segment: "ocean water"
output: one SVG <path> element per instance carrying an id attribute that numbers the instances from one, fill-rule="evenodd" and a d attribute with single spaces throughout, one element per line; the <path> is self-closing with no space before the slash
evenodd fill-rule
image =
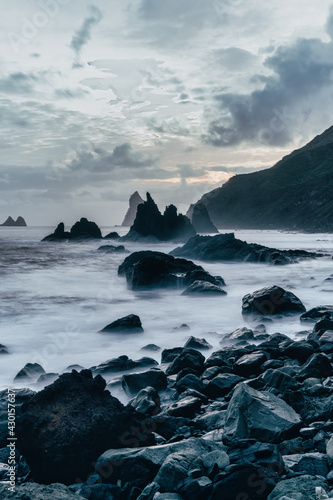
<path id="1" fill-rule="evenodd" d="M 150 292 L 134 292 L 128 289 L 125 278 L 117 276 L 117 269 L 127 254 L 104 254 L 96 250 L 102 243 L 98 241 L 74 243 L 41 243 L 40 240 L 55 229 L 46 227 L 12 228 L 0 227 L 0 343 L 6 345 L 11 354 L 0 356 L 0 388 L 26 386 L 26 383 L 14 384 L 12 379 L 27 362 L 41 363 L 46 372 L 61 373 L 70 365 L 76 364 L 88 368 L 124 353 L 134 360 L 146 355 L 160 361 L 160 352 L 140 351 L 145 344 L 154 343 L 163 348 L 183 346 L 190 334 L 205 339 L 217 350 L 222 335 L 244 326 L 254 326 L 241 315 L 241 302 L 244 295 L 260 288 L 275 284 L 293 292 L 302 300 L 307 309 L 323 304 L 332 304 L 333 281 L 325 281 L 333 272 L 333 234 L 302 234 L 271 231 L 235 231 L 236 236 L 249 242 L 255 242 L 278 248 L 302 249 L 325 252 L 328 256 L 282 267 L 248 263 L 198 263 L 213 275 L 220 275 L 226 280 L 228 296 L 219 297 L 181 297 L 181 290 L 162 290 Z M 116 319 L 132 313 L 140 315 L 145 333 L 120 335 L 98 333 L 104 326 Z M 294 336 L 300 331 L 312 329 L 312 324 L 300 323 L 299 316 L 277 319 L 267 325 L 268 333 L 278 332 Z M 138 243 L 125 243 L 128 252 L 151 248 L 168 253 L 175 244 L 142 245 Z M 123 228 L 103 228 L 103 234 L 115 230 L 125 233 Z M 184 323 L 189 325 L 190 331 L 174 329 Z"/>

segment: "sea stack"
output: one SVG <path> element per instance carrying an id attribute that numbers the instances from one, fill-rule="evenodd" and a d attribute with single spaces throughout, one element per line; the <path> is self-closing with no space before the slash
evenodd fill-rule
<path id="1" fill-rule="evenodd" d="M 23 217 L 19 216 L 16 221 L 10 216 L 9 216 L 6 221 L 2 224 L 0 224 L 1 226 L 14 227 L 26 227 L 27 225 Z"/>
<path id="2" fill-rule="evenodd" d="M 122 227 L 130 227 L 133 225 L 136 215 L 138 206 L 144 202 L 140 195 L 136 190 L 130 197 L 129 202 L 129 207 L 122 223 Z"/>
<path id="3" fill-rule="evenodd" d="M 134 223 L 131 227 L 129 233 L 122 238 L 127 241 L 137 241 L 143 239 L 153 241 L 186 241 L 197 233 L 196 232 L 190 221 L 186 216 L 177 213 L 177 208 L 173 205 L 166 206 L 163 216 L 157 205 L 148 192 L 147 194 L 147 201 L 139 205 Z"/>

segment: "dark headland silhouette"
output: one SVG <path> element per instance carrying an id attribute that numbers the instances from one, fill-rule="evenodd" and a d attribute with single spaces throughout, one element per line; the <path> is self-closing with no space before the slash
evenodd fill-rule
<path id="1" fill-rule="evenodd" d="M 9 216 L 6 221 L 2 224 L 0 224 L 0 226 L 13 227 L 26 227 L 27 225 L 23 217 L 19 216 L 16 221 L 10 216 Z"/>
<path id="2" fill-rule="evenodd" d="M 233 177 L 221 187 L 214 190 L 204 195 L 194 207 L 199 204 L 204 204 L 214 224 L 221 229 L 275 229 L 308 231 L 312 232 L 325 231 L 333 232 L 333 127 L 330 128 L 303 147 L 294 151 L 271 168 L 252 173 L 237 175 Z"/>

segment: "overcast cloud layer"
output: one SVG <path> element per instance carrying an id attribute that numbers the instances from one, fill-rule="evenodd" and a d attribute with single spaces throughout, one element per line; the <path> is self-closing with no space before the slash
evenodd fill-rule
<path id="1" fill-rule="evenodd" d="M 176 203 L 183 211 L 204 193 L 220 185 L 232 175 L 271 166 L 283 156 L 332 125 L 333 107 L 333 12 L 330 0 L 322 0 L 319 7 L 311 0 L 205 0 L 133 0 L 120 2 L 116 0 L 37 0 L 0 1 L 3 14 L 0 20 L 0 193 L 0 221 L 8 216 L 24 215 L 30 225 L 53 225 L 62 220 L 71 225 L 79 216 L 86 216 L 102 225 L 121 223 L 131 193 L 138 190 L 143 196 L 148 189 L 163 208 L 168 203 Z"/>

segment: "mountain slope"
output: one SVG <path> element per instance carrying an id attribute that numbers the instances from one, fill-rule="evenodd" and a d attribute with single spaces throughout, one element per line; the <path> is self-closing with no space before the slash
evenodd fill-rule
<path id="1" fill-rule="evenodd" d="M 218 228 L 251 229 L 275 229 L 321 231 L 333 231 L 333 126 L 302 148 L 294 151 L 271 168 L 248 174 L 237 175 L 220 187 L 204 195 L 198 203 L 203 203 L 206 207 L 213 222 Z"/>

